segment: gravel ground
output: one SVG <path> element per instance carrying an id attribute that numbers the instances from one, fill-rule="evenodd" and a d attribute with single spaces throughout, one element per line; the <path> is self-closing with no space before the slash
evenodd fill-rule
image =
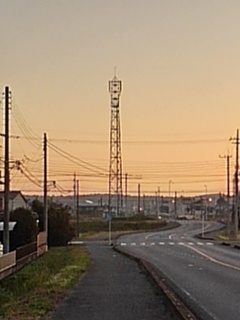
<path id="1" fill-rule="evenodd" d="M 90 269 L 66 298 L 57 305 L 55 310 L 44 319 L 59 320 L 140 320 L 175 320 L 179 319 L 175 310 L 165 296 L 148 278 L 145 273 L 136 262 L 116 252 L 110 247 L 105 244 L 99 244 L 93 243 L 86 246 L 92 256 L 93 262 Z"/>

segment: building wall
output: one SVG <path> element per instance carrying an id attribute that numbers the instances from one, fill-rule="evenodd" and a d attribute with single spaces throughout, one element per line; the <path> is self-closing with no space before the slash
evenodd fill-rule
<path id="1" fill-rule="evenodd" d="M 28 209 L 28 205 L 24 199 L 21 195 L 22 194 L 18 194 L 12 201 L 12 198 L 9 202 L 9 210 L 11 211 L 16 209 L 20 207 L 23 208 Z"/>

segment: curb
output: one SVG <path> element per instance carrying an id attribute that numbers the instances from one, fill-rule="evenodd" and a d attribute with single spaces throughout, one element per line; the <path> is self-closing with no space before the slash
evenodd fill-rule
<path id="1" fill-rule="evenodd" d="M 113 249 L 118 252 L 122 254 L 123 254 L 129 258 L 134 260 L 141 265 L 150 277 L 157 285 L 169 300 L 180 316 L 183 320 L 198 320 L 198 319 L 175 293 L 171 288 L 167 281 L 167 280 L 161 272 L 161 271 L 156 268 L 150 263 L 142 259 L 135 255 L 126 252 L 121 250 L 115 246 L 113 246 Z"/>

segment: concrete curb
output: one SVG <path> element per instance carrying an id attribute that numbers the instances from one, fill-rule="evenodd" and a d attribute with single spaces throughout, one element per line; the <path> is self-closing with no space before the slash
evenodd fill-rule
<path id="1" fill-rule="evenodd" d="M 122 254 L 123 254 L 129 258 L 134 260 L 139 263 L 140 266 L 142 266 L 149 276 L 157 285 L 160 289 L 162 291 L 172 304 L 183 320 L 198 320 L 198 319 L 183 302 L 171 288 L 171 287 L 168 283 L 166 277 L 156 268 L 150 263 L 142 259 L 135 255 L 126 252 L 115 246 L 113 246 L 113 249 L 118 252 Z"/>

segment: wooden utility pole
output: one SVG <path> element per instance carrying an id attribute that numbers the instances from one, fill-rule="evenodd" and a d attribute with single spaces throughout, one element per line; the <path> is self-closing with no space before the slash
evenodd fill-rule
<path id="1" fill-rule="evenodd" d="M 125 215 L 127 214 L 128 210 L 127 208 L 128 204 L 128 194 L 127 196 L 128 188 L 128 175 L 126 172 L 125 177 Z"/>
<path id="2" fill-rule="evenodd" d="M 44 161 L 44 166 L 43 171 L 44 169 L 44 175 L 43 196 L 44 215 L 44 231 L 46 234 L 46 243 L 48 246 L 48 213 L 47 194 L 47 137 L 46 133 L 44 133 L 43 142 Z"/>
<path id="3" fill-rule="evenodd" d="M 159 209 L 160 205 L 160 187 L 158 187 L 157 196 L 157 215 L 161 214 L 160 213 L 160 209 L 159 211 L 160 207 Z"/>
<path id="4" fill-rule="evenodd" d="M 141 197 L 141 190 L 140 192 L 141 188 L 140 190 L 140 184 L 138 184 L 138 213 L 140 213 L 140 209 L 141 209 L 140 205 Z"/>
<path id="5" fill-rule="evenodd" d="M 4 223 L 3 242 L 3 250 L 4 254 L 8 253 L 10 249 L 9 227 L 9 193 L 10 185 L 9 164 L 9 105 L 10 95 L 9 88 L 5 86 L 5 94 L 4 92 L 5 100 L 5 135 L 4 133 L 5 141 L 5 152 L 4 169 L 5 173 L 4 186 Z"/>
<path id="6" fill-rule="evenodd" d="M 219 155 L 220 158 L 223 158 L 227 160 L 226 175 L 226 181 L 227 199 L 227 228 L 229 233 L 230 231 L 231 218 L 230 205 L 230 159 L 232 156 L 228 154 L 226 155 L 222 155 L 224 156 Z"/>
<path id="7" fill-rule="evenodd" d="M 76 200 L 76 207 L 77 223 L 77 235 L 79 238 L 79 180 L 77 180 L 77 185 L 76 198 L 77 202 Z"/>
<path id="8" fill-rule="evenodd" d="M 175 190 L 174 204 L 174 218 L 177 219 L 177 193 Z"/>
<path id="9" fill-rule="evenodd" d="M 77 186 L 76 177 L 76 173 L 74 173 L 73 178 L 73 212 L 76 216 L 77 215 L 76 202 L 77 202 L 76 198 Z"/>
<path id="10" fill-rule="evenodd" d="M 235 205 L 234 224 L 234 237 L 237 241 L 238 233 L 238 209 L 239 205 L 238 196 L 239 190 L 238 186 L 239 180 L 238 173 L 239 175 L 239 129 L 237 129 L 236 138 L 232 138 L 233 142 L 236 146 L 236 155 L 235 174 Z"/>

